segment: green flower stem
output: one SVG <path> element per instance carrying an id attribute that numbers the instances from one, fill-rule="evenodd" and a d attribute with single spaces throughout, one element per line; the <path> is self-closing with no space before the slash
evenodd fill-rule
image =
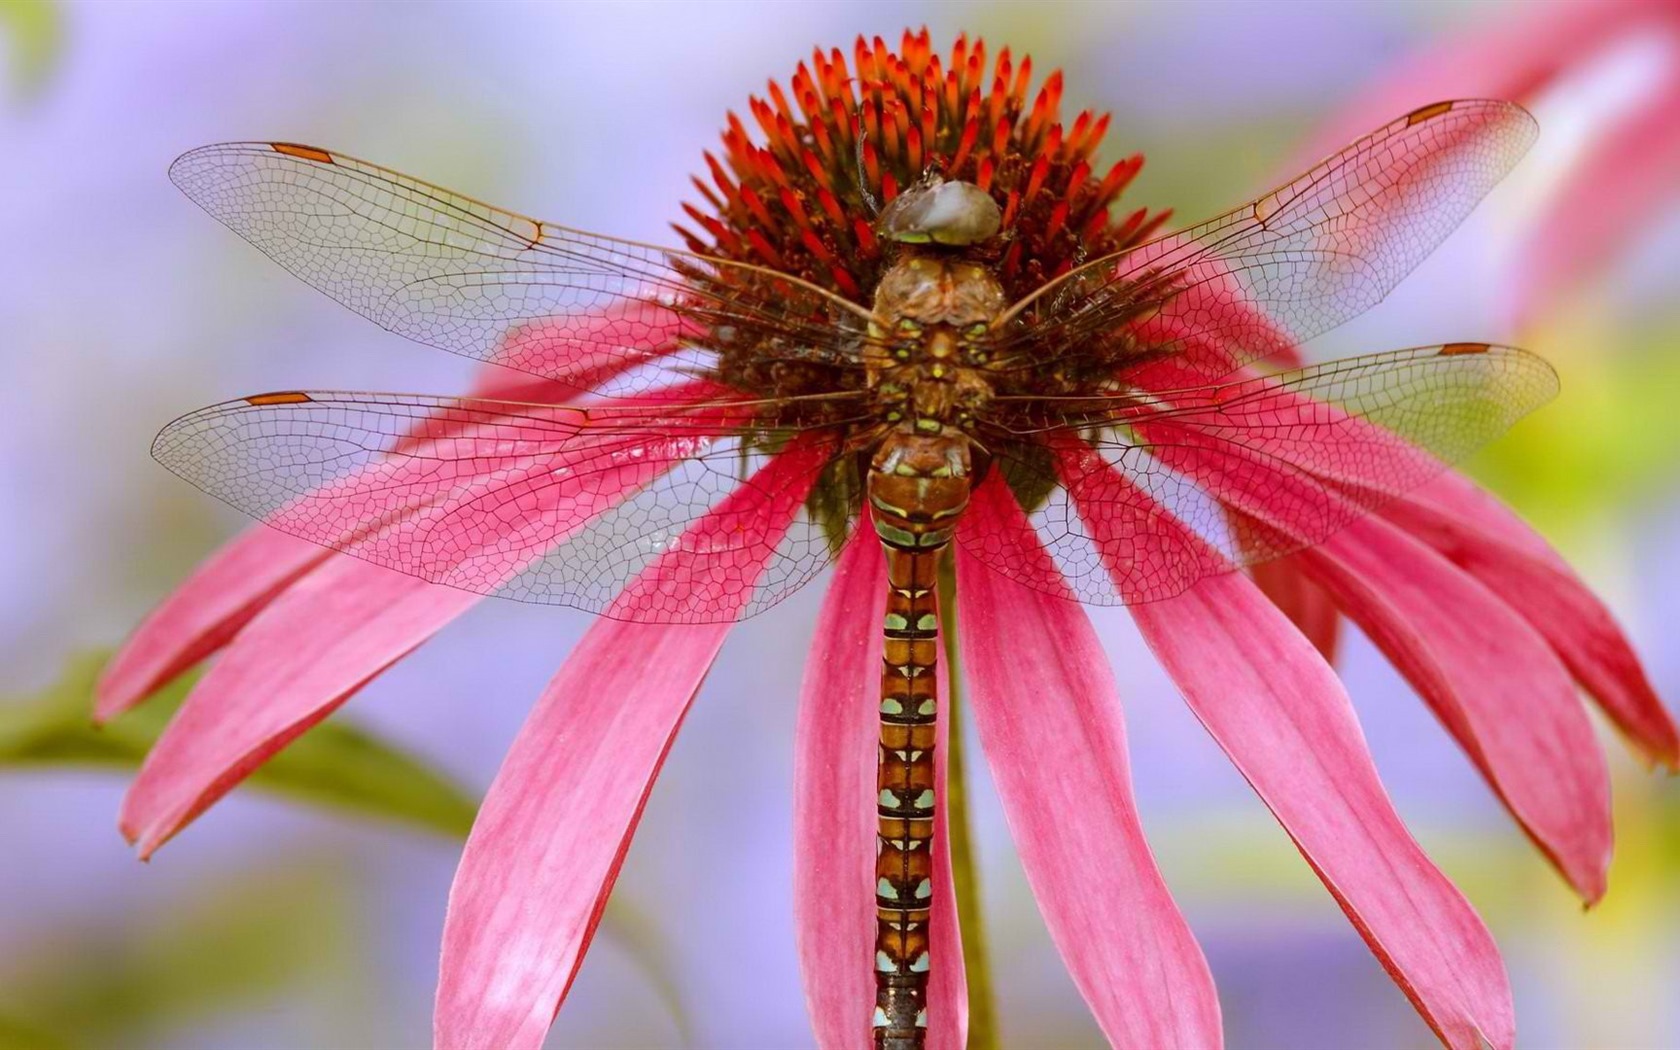
<path id="1" fill-rule="evenodd" d="M 945 802 L 958 918 L 961 931 L 969 1006 L 968 1050 L 998 1050 L 988 945 L 979 897 L 978 874 L 974 859 L 966 795 L 966 776 L 955 596 L 956 580 L 952 555 L 948 552 L 939 565 L 939 614 L 948 686 L 944 713 L 948 728 Z"/>

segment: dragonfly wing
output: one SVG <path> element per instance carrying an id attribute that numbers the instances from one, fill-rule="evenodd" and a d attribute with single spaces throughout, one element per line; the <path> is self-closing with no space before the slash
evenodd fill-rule
<path id="1" fill-rule="evenodd" d="M 824 290 L 770 270 L 592 234 L 523 216 L 337 152 L 285 143 L 229 143 L 198 148 L 176 159 L 170 177 L 192 200 L 299 278 L 381 326 L 425 344 L 570 383 L 606 363 L 640 365 L 721 331 L 825 349 L 840 364 L 851 357 L 847 341 L 866 338 L 868 311 Z"/>
<path id="2" fill-rule="evenodd" d="M 1161 362 L 1148 397 L 1116 396 L 1108 407 L 1094 400 L 1077 412 L 1077 421 L 1022 438 L 993 438 L 996 471 L 1028 513 L 1038 540 L 1051 551 L 1079 599 L 1096 604 L 1133 604 L 1172 597 L 1206 575 L 1281 556 L 1318 543 L 1340 528 L 1472 453 L 1557 392 L 1556 375 L 1542 359 L 1520 350 L 1483 344 L 1453 344 L 1358 357 L 1277 375 L 1197 386 L 1198 373 L 1181 362 Z M 966 532 L 963 541 L 1002 573 L 1012 575 L 1029 538 L 997 527 Z M 1049 581 L 1021 580 L 1047 591 Z"/>
<path id="3" fill-rule="evenodd" d="M 1069 353 L 1090 355 L 1090 341 L 1127 329 L 1130 342 L 1108 350 L 1123 361 L 1129 353 L 1151 359 L 1178 355 L 1209 379 L 1217 379 L 1331 329 L 1375 305 L 1437 246 L 1528 150 L 1538 130 L 1529 113 L 1509 102 L 1470 100 L 1425 106 L 1368 135 L 1282 187 L 1211 221 L 1150 242 L 1117 258 L 1099 259 L 1049 284 L 1012 309 L 1026 322 L 1001 334 L 1025 361 L 1028 345 L 1067 347 Z"/>
<path id="4" fill-rule="evenodd" d="M 560 604 L 650 622 L 708 622 L 750 615 L 777 602 L 813 576 L 829 561 L 834 518 L 856 517 L 855 501 L 819 511 L 812 490 L 829 480 L 839 443 L 824 431 L 784 432 L 753 419 L 753 402 L 711 399 L 714 385 L 699 382 L 645 401 L 584 408 L 412 395 L 292 391 L 242 399 L 193 412 L 164 428 L 153 445 L 154 456 L 174 473 L 277 529 L 430 582 L 541 604 Z M 766 509 L 785 505 L 787 522 Z"/>

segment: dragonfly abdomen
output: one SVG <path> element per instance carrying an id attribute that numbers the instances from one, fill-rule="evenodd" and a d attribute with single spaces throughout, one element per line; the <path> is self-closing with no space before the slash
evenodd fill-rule
<path id="1" fill-rule="evenodd" d="M 932 847 L 938 792 L 934 758 L 937 739 L 937 661 L 939 642 L 938 565 L 970 496 L 970 459 L 966 440 L 953 433 L 931 436 L 900 429 L 889 434 L 872 460 L 868 489 L 875 527 L 884 549 L 888 570 L 881 691 L 878 779 L 878 854 L 876 870 L 877 935 L 875 961 L 877 999 L 872 1024 L 877 1050 L 914 1050 L 923 1046 L 928 1016 L 927 990 L 932 963 L 929 928 L 934 892 Z"/>

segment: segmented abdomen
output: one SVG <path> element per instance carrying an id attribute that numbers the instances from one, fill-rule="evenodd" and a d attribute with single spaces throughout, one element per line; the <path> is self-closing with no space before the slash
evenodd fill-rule
<path id="1" fill-rule="evenodd" d="M 878 453 L 869 476 L 869 495 L 875 527 L 887 560 L 888 578 L 881 687 L 878 789 L 877 932 L 875 963 L 877 998 L 873 1019 L 874 1044 L 880 1050 L 917 1050 L 923 1046 L 928 1016 L 927 990 L 932 962 L 928 924 L 933 903 L 933 834 L 938 790 L 935 771 L 939 631 L 938 566 L 968 499 L 966 447 L 953 452 L 933 439 L 907 436 Z"/>

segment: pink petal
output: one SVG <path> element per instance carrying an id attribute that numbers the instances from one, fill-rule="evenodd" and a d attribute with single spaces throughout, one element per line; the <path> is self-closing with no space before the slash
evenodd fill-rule
<path id="1" fill-rule="evenodd" d="M 95 692 L 95 720 L 102 723 L 126 711 L 224 645 L 285 588 L 330 556 L 328 550 L 264 527 L 251 527 L 217 551 L 145 618 L 104 669 Z"/>
<path id="2" fill-rule="evenodd" d="M 1406 517 L 1412 513 L 1406 503 L 1423 505 L 1456 517 L 1492 539 L 1516 548 L 1559 569 L 1570 570 L 1569 564 L 1546 540 L 1515 512 L 1490 492 L 1460 473 L 1449 470 L 1406 494 L 1403 500 L 1392 505 L 1395 512 L 1390 517 Z M 1419 524 L 1431 519 L 1420 517 Z"/>
<path id="3" fill-rule="evenodd" d="M 1493 16 L 1476 28 L 1443 41 L 1433 40 L 1426 49 L 1386 70 L 1322 126 L 1297 156 L 1302 163 L 1311 163 L 1399 115 L 1437 101 L 1461 98 L 1491 98 L 1530 101 L 1560 76 L 1623 33 L 1642 24 L 1654 25 L 1671 18 L 1666 0 L 1591 0 L 1584 2 L 1535 5 L 1523 9 L 1521 17 Z"/>
<path id="4" fill-rule="evenodd" d="M 1383 428 L 1291 389 L 1287 382 L 1243 372 L 1230 384 L 1207 385 L 1198 381 L 1198 367 L 1173 360 L 1148 361 L 1128 372 L 1128 380 L 1174 406 L 1170 414 L 1140 410 L 1129 426 L 1141 440 L 1120 459 L 1125 474 L 1115 471 L 1090 443 L 1065 434 L 1041 439 L 1064 461 L 1063 484 L 1085 517 L 1098 516 L 1088 531 L 1105 536 L 1103 553 L 1125 571 L 1112 573 L 1117 593 L 1130 604 L 1174 595 L 1206 574 L 1230 570 L 1229 560 L 1210 547 L 1209 538 L 1231 547 L 1234 560 L 1266 560 L 1317 542 L 1386 498 L 1394 488 L 1432 477 L 1443 469 L 1440 460 Z M 991 546 L 1005 548 L 1010 536 L 987 536 Z M 1161 509 L 1176 520 L 1168 527 L 1157 520 Z M 1020 576 L 1011 562 L 1005 571 Z"/>
<path id="5" fill-rule="evenodd" d="M 504 762 L 475 822 L 451 891 L 444 936 L 434 1024 L 434 1045 L 452 1050 L 539 1047 L 588 947 L 647 797 L 682 718 L 732 625 L 644 625 L 603 618 L 590 629 L 543 693 Z"/>
<path id="6" fill-rule="evenodd" d="M 555 388 L 536 400 L 543 402 L 566 399 L 595 388 L 635 368 L 672 353 L 684 336 L 698 334 L 694 321 L 660 304 L 643 301 L 627 301 L 608 309 L 590 314 L 538 319 L 515 327 L 508 332 L 494 359 L 496 364 L 534 374 Z"/>
<path id="7" fill-rule="evenodd" d="M 928 1050 L 965 1050 L 968 1043 L 968 1003 L 962 939 L 957 912 L 958 905 L 951 864 L 948 806 L 939 806 L 934 813 L 934 900 L 929 923 L 930 955 L 933 960 L 928 992 L 929 1027 L 926 1041 Z M 937 785 L 949 784 L 947 717 L 939 716 L 935 757 L 935 776 Z M 946 667 L 937 682 L 939 708 L 942 712 L 950 710 L 949 675 Z M 884 613 L 884 603 L 874 623 L 879 623 Z"/>
<path id="8" fill-rule="evenodd" d="M 875 793 L 878 740 L 879 667 L 883 646 L 880 625 L 885 609 L 886 570 L 879 542 L 866 525 L 858 528 L 841 556 L 816 625 L 801 692 L 794 772 L 794 860 L 795 934 L 802 967 L 807 1004 L 819 1047 L 829 1050 L 866 1050 L 871 1044 L 870 1018 L 875 996 L 873 969 L 875 932 L 874 873 L 877 820 L 869 801 Z"/>
<path id="9" fill-rule="evenodd" d="M 243 630 L 219 663 L 199 683 L 153 749 L 125 800 L 118 824 L 146 856 L 287 743 L 332 712 L 351 693 L 481 598 L 478 593 L 441 587 L 354 559 L 332 559 L 290 587 Z M 491 528 L 472 515 L 431 520 L 431 541 L 463 564 L 492 549 L 497 571 L 511 577 L 599 513 L 611 508 L 686 455 L 687 447 L 663 437 L 628 439 L 608 434 L 543 460 L 553 472 L 571 456 L 597 456 L 603 447 L 641 455 L 620 455 L 611 469 L 569 474 L 543 488 L 541 496 L 521 491 L 513 501 L 526 512 L 516 528 L 529 530 L 538 519 L 550 521 L 541 540 L 510 553 L 502 549 L 516 527 Z M 692 560 L 691 552 L 683 548 L 658 564 L 665 573 Z M 739 568 L 740 552 L 719 554 L 714 564 L 733 572 Z M 646 600 L 651 576 L 625 593 Z M 809 451 L 784 459 L 810 472 Z M 750 557 L 761 548 L 743 547 Z M 727 499 L 718 512 L 728 515 Z"/>
<path id="10" fill-rule="evenodd" d="M 216 552 L 151 612 L 109 662 L 96 688 L 95 721 L 101 723 L 135 706 L 148 695 L 227 644 L 247 622 L 301 576 L 331 555 L 328 550 L 268 528 L 251 528 Z M 595 319 L 576 319 L 572 324 L 584 326 L 560 340 L 547 331 L 526 333 L 520 339 L 520 360 L 557 378 L 544 378 L 489 365 L 479 372 L 472 396 L 533 403 L 560 402 L 580 391 L 610 380 L 656 354 L 628 343 L 627 322 L 641 314 L 632 312 Z M 643 337 L 663 338 L 670 328 L 650 312 Z M 624 337 L 604 348 L 589 349 L 589 339 Z M 640 312 L 657 311 L 656 307 L 642 306 Z"/>
<path id="11" fill-rule="evenodd" d="M 1445 475 L 1409 498 L 1398 500 L 1384 508 L 1384 515 L 1445 555 L 1521 614 L 1551 645 L 1575 678 L 1643 754 L 1672 769 L 1680 768 L 1680 733 L 1649 682 L 1635 652 L 1608 609 L 1536 532 L 1496 499 L 1458 475 Z"/>
<path id="12" fill-rule="evenodd" d="M 610 617 L 639 620 L 734 619 L 750 606 L 754 589 L 821 468 L 837 452 L 830 439 L 801 436 L 665 548 L 663 555 L 627 585 L 604 614 Z"/>
<path id="13" fill-rule="evenodd" d="M 194 689 L 148 756 L 122 804 L 118 825 L 145 858 L 286 744 L 334 711 L 351 693 L 478 600 L 477 595 L 433 585 L 351 559 L 336 558 L 294 584 L 254 618 Z"/>
<path id="14" fill-rule="evenodd" d="M 813 462 L 827 452 L 797 441 L 690 528 L 682 543 L 656 560 L 626 591 L 625 607 L 641 607 L 677 581 L 690 581 L 694 551 L 725 550 L 749 520 L 755 540 L 731 564 L 736 576 L 716 581 L 709 607 L 723 623 L 650 627 L 607 618 L 593 626 L 539 700 L 485 799 L 451 889 L 433 1031 L 437 1047 L 538 1048 L 589 944 L 651 785 L 675 732 L 712 659 L 805 498 Z"/>
<path id="15" fill-rule="evenodd" d="M 1333 587 L 1346 611 L 1361 613 L 1366 626 L 1413 681 L 1534 838 L 1589 900 L 1601 894 L 1610 843 L 1604 765 L 1567 678 L 1539 637 L 1500 600 L 1403 537 L 1351 524 L 1352 540 L 1328 539 L 1330 551 L 1358 550 L 1358 542 L 1382 547 L 1385 558 L 1415 567 L 1414 573 L 1384 576 L 1388 588 L 1359 586 L 1356 573 L 1324 571 L 1325 557 L 1305 556 L 1298 564 L 1318 569 L 1318 582 Z M 1357 519 L 1381 479 L 1439 473 L 1439 465 L 1374 427 L 1282 390 L 1265 390 L 1225 424 L 1229 433 L 1203 433 L 1200 411 L 1177 416 L 1167 426 L 1139 426 L 1139 433 L 1158 442 L 1155 455 L 1274 533 L 1258 533 L 1273 549 L 1324 538 L 1330 527 Z M 1345 434 L 1358 437 L 1363 456 L 1338 463 L 1289 427 L 1250 431 L 1244 424 L 1287 422 L 1296 419 L 1333 418 Z M 1357 560 L 1372 575 L 1382 571 L 1380 560 L 1346 554 L 1340 560 Z M 1465 617 L 1466 610 L 1481 610 L 1466 628 L 1440 626 Z M 1291 570 L 1285 566 L 1255 570 L 1264 581 Z M 1453 643 L 1470 637 L 1481 644 L 1472 650 L 1454 650 Z M 1512 721 L 1511 711 L 1537 710 L 1535 718 Z"/>
<path id="16" fill-rule="evenodd" d="M 1261 590 L 1313 644 L 1330 664 L 1334 665 L 1339 641 L 1341 615 L 1336 603 L 1323 588 L 1305 575 L 1293 560 L 1282 558 L 1249 566 L 1250 576 Z"/>
<path id="17" fill-rule="evenodd" d="M 1194 375 L 1201 382 L 1223 378 L 1247 364 L 1261 362 L 1284 368 L 1300 366 L 1300 352 L 1293 337 L 1277 326 L 1273 319 L 1253 303 L 1253 297 L 1231 277 L 1227 264 L 1208 253 L 1186 269 L 1186 289 L 1166 300 L 1159 310 L 1131 327 L 1140 344 L 1156 347 L 1172 347 L 1174 366 Z M 1128 268 L 1150 259 L 1183 256 L 1183 245 L 1175 237 L 1145 246 L 1125 259 Z"/>
<path id="18" fill-rule="evenodd" d="M 1299 157 L 1312 161 L 1384 122 L 1427 103 L 1454 98 L 1502 98 L 1533 105 L 1620 46 L 1644 38 L 1668 49 L 1669 67 L 1646 85 L 1639 101 L 1621 113 L 1600 116 L 1611 122 L 1559 186 L 1518 254 L 1517 317 L 1529 316 L 1625 248 L 1664 201 L 1673 200 L 1680 181 L 1680 71 L 1672 57 L 1680 41 L 1680 12 L 1664 0 L 1593 0 L 1589 2 L 1529 5 L 1514 17 L 1494 17 L 1484 27 L 1436 44 L 1384 74 L 1322 127 Z"/>
<path id="19" fill-rule="evenodd" d="M 1436 552 L 1378 517 L 1352 524 L 1320 547 L 1296 556 L 1419 691 L 1525 829 L 1589 904 L 1604 892 L 1612 838 L 1608 770 L 1568 673 L 1543 638 L 1499 597 Z"/>
<path id="20" fill-rule="evenodd" d="M 530 426 L 501 415 L 487 420 L 471 408 L 447 409 L 428 419 L 413 455 L 379 458 L 282 506 L 265 520 L 276 529 L 433 582 L 485 593 L 531 569 L 564 538 L 580 531 L 589 521 L 655 481 L 726 425 L 731 409 L 709 405 L 723 388 L 705 380 L 616 403 L 656 412 L 707 403 L 655 427 L 629 429 L 591 421 L 579 410 L 563 406 L 532 406 Z M 426 455 L 426 445 L 445 451 Z"/>
<path id="21" fill-rule="evenodd" d="M 1517 255 L 1517 317 L 1526 319 L 1558 299 L 1633 244 L 1680 194 L 1680 55 L 1680 18 L 1675 19 L 1669 32 L 1670 70 L 1648 100 L 1625 116 L 1579 162 L 1558 187 Z"/>
<path id="22" fill-rule="evenodd" d="M 1253 515 L 1262 504 L 1271 506 L 1267 520 L 1301 538 L 1316 538 L 1325 533 L 1326 524 L 1306 525 L 1329 513 L 1332 522 L 1363 514 L 1363 507 L 1437 476 L 1445 467 L 1435 455 L 1392 432 L 1335 404 L 1299 393 L 1272 377 L 1241 373 L 1234 385 L 1193 390 L 1183 388 L 1193 374 L 1170 361 L 1152 364 L 1139 375 L 1147 389 L 1174 400 L 1176 411 L 1169 416 L 1140 422 L 1139 431 L 1158 436 L 1149 451 L 1174 467 L 1192 475 L 1214 494 Z"/>
<path id="23" fill-rule="evenodd" d="M 808 1006 L 819 1047 L 829 1050 L 867 1050 L 872 1045 L 870 1021 L 875 1001 L 874 968 L 875 914 L 874 871 L 877 825 L 874 806 L 879 726 L 880 667 L 887 570 L 876 536 L 865 520 L 844 551 L 817 623 L 801 695 L 795 770 L 795 885 L 796 931 Z M 967 998 L 944 808 L 936 811 L 934 913 L 931 920 L 929 1046 L 958 1050 L 966 1044 Z M 943 735 L 936 753 L 937 777 L 945 778 Z"/>
<path id="24" fill-rule="evenodd" d="M 1393 978 L 1446 1046 L 1471 1050 L 1486 1042 L 1499 1049 L 1515 1045 L 1511 993 L 1496 945 L 1468 903 L 1411 838 L 1380 784 L 1357 721 L 1338 680 L 1314 649 L 1245 577 L 1234 573 L 1209 578 L 1178 598 L 1137 607 L 1133 614 L 1144 636 L 1180 688 L 1195 713 L 1275 815 Z"/>
<path id="25" fill-rule="evenodd" d="M 1492 937 L 1456 888 L 1434 867 L 1405 829 L 1381 785 L 1350 704 L 1337 678 L 1310 644 L 1245 576 L 1231 572 L 1209 576 L 1179 597 L 1134 607 L 1134 620 L 1196 714 L 1276 816 L 1379 959 L 1448 1047 L 1478 1047 L 1480 1038 L 1500 1049 L 1514 1044 L 1514 1023 L 1509 985 Z M 1113 549 L 1101 521 L 1080 504 L 1100 549 Z M 1140 513 L 1160 512 L 1142 492 L 1131 493 Z M 1108 558 L 1110 571 L 1118 576 L 1131 568 Z M 1110 470 L 1110 484 L 1121 489 L 1130 483 Z"/>
<path id="26" fill-rule="evenodd" d="M 958 548 L 960 639 L 972 710 L 1028 878 L 1059 950 L 1110 1043 L 1118 1048 L 1217 1047 L 1222 1043 L 1219 1006 L 1211 974 L 1188 926 L 1173 902 L 1143 835 L 1132 797 L 1121 705 L 1108 664 L 1088 619 L 1069 594 L 1058 598 L 1022 585 L 984 566 L 965 545 Z M 1005 485 L 995 482 L 981 486 L 967 517 L 997 515 L 1026 520 Z M 1055 573 L 1047 552 L 1038 547 L 1035 579 Z M 1047 775 L 1046 754 L 1056 755 L 1053 774 Z"/>
<path id="27" fill-rule="evenodd" d="M 1062 479 L 1115 584 L 1116 591 L 1126 603 L 1149 600 L 1153 596 L 1178 593 L 1202 577 L 1231 570 L 1229 562 L 1185 524 L 1136 491 L 1090 444 L 1072 435 L 1052 433 L 1045 442 L 1058 459 Z M 1032 550 L 1032 530 L 1017 528 L 1011 534 L 982 519 L 971 531 L 999 533 L 1009 539 L 1007 573 L 1027 585 L 1054 595 L 1061 575 L 1030 571 L 1031 560 L 1017 552 Z M 999 516 L 994 521 L 1011 521 Z"/>

